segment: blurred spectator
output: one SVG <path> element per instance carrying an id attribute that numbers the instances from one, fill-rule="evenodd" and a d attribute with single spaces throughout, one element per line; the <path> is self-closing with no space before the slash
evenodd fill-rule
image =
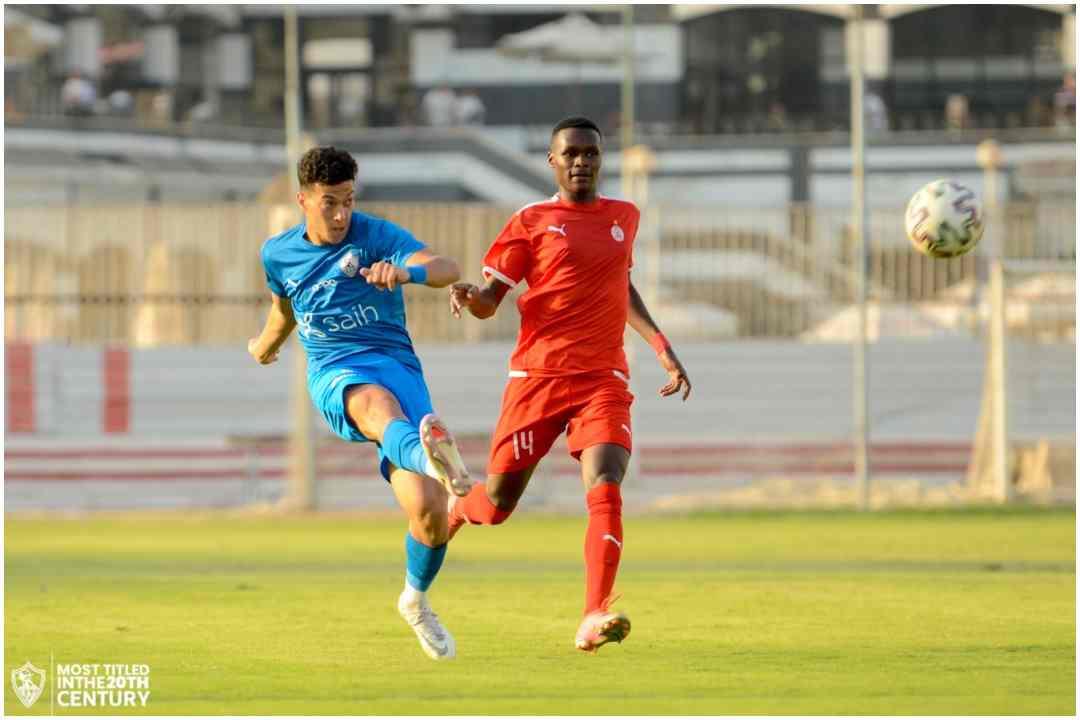
<path id="1" fill-rule="evenodd" d="M 770 105 L 766 122 L 767 130 L 771 132 L 785 132 L 788 128 L 788 119 L 786 113 L 786 109 L 782 102 L 778 101 L 773 101 Z"/>
<path id="2" fill-rule="evenodd" d="M 107 99 L 108 111 L 111 115 L 119 117 L 129 117 L 133 115 L 134 105 L 134 99 L 131 93 L 125 90 L 116 90 L 109 94 Z"/>
<path id="3" fill-rule="evenodd" d="M 685 119 L 689 132 L 693 134 L 703 134 L 705 130 L 704 114 L 705 110 L 705 91 L 702 83 L 697 77 L 687 80 L 685 107 Z"/>
<path id="4" fill-rule="evenodd" d="M 12 96 L 5 96 L 5 121 L 10 122 L 21 122 L 23 119 L 23 113 L 18 109 L 16 99 Z"/>
<path id="5" fill-rule="evenodd" d="M 881 96 L 871 90 L 864 95 L 864 106 L 866 129 L 870 133 L 888 131 L 889 129 L 889 120 L 887 107 Z"/>
<path id="6" fill-rule="evenodd" d="M 444 84 L 429 89 L 421 101 L 421 107 L 426 125 L 437 127 L 448 127 L 456 124 L 456 112 L 457 98 L 453 90 Z"/>
<path id="7" fill-rule="evenodd" d="M 1054 119 L 1056 127 L 1075 127 L 1076 115 L 1075 84 L 1075 71 L 1071 70 L 1064 75 L 1062 87 L 1054 94 Z"/>
<path id="8" fill-rule="evenodd" d="M 967 128 L 971 125 L 969 101 L 965 95 L 961 94 L 950 94 L 946 100 L 944 117 L 946 129 L 951 130 L 958 130 Z"/>
<path id="9" fill-rule="evenodd" d="M 463 125 L 484 125 L 486 114 L 486 107 L 475 89 L 469 89 L 456 99 L 456 119 L 458 124 Z"/>
<path id="10" fill-rule="evenodd" d="M 72 73 L 61 87 L 61 102 L 64 114 L 84 117 L 92 115 L 97 98 L 97 93 L 94 84 L 77 71 Z"/>
<path id="11" fill-rule="evenodd" d="M 155 93 L 152 97 L 150 103 L 149 124 L 156 126 L 169 126 L 173 121 L 173 114 L 174 110 L 173 97 L 171 92 L 162 90 Z"/>
<path id="12" fill-rule="evenodd" d="M 411 88 L 406 88 L 399 91 L 394 123 L 404 127 L 415 127 L 423 122 L 421 105 L 416 91 Z"/>
<path id="13" fill-rule="evenodd" d="M 1030 127 L 1041 127 L 1048 124 L 1047 120 L 1048 112 L 1044 102 L 1043 98 L 1038 95 L 1033 95 L 1029 100 L 1025 109 L 1024 120 L 1025 126 Z"/>

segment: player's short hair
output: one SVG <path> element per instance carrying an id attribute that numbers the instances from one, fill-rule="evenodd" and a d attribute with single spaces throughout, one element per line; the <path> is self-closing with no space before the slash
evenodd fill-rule
<path id="1" fill-rule="evenodd" d="M 301 187 L 309 187 L 315 184 L 334 185 L 347 181 L 355 180 L 357 173 L 357 164 L 354 158 L 346 151 L 331 146 L 313 148 L 304 153 L 298 164 L 298 177 Z"/>
<path id="2" fill-rule="evenodd" d="M 562 130 L 570 128 L 579 128 L 594 130 L 602 140 L 603 134 L 599 127 L 591 120 L 582 116 L 574 116 L 563 119 L 555 125 L 550 136 L 553 138 Z"/>

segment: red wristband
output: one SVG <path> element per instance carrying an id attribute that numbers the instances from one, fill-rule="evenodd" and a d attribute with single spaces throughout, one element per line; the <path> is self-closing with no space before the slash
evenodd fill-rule
<path id="1" fill-rule="evenodd" d="M 650 341 L 650 344 L 658 356 L 671 348 L 670 344 L 662 332 L 657 332 Z"/>

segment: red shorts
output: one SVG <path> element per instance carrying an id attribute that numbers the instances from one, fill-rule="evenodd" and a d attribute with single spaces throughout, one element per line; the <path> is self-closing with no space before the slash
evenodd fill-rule
<path id="1" fill-rule="evenodd" d="M 504 392 L 501 415 L 493 436 L 488 468 L 489 473 L 512 472 L 534 465 L 548 452 L 559 435 L 566 429 L 570 454 L 578 460 L 583 450 L 596 444 L 613 443 L 632 451 L 632 438 L 630 408 L 634 398 L 621 374 L 605 372 L 571 375 L 560 377 L 511 377 Z"/>

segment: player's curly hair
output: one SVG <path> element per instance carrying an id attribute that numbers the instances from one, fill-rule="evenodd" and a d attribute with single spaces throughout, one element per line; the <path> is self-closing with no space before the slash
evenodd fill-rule
<path id="1" fill-rule="evenodd" d="M 355 180 L 357 173 L 357 164 L 353 157 L 346 151 L 331 146 L 311 148 L 303 155 L 298 164 L 298 177 L 301 187 L 309 187 L 314 184 L 335 185 L 346 181 Z"/>

